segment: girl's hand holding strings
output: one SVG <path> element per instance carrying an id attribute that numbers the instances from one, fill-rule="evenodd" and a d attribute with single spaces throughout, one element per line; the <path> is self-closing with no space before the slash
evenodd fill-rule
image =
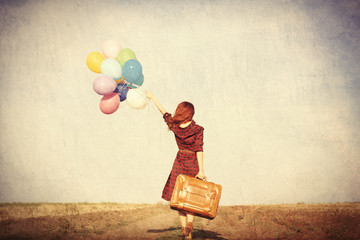
<path id="1" fill-rule="evenodd" d="M 151 92 L 150 91 L 146 91 L 146 97 L 150 99 L 153 99 L 154 98 L 154 94 Z"/>
<path id="2" fill-rule="evenodd" d="M 154 103 L 158 109 L 163 115 L 164 113 L 165 115 L 166 111 L 155 96 L 152 92 L 148 91 L 146 91 L 146 97 L 152 100 L 153 100 Z"/>

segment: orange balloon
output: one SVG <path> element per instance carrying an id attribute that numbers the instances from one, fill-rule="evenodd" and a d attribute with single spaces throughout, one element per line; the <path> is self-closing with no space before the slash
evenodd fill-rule
<path id="1" fill-rule="evenodd" d="M 119 80 L 115 80 L 117 84 L 118 83 L 119 85 L 119 83 L 124 82 L 125 82 L 125 79 L 123 75 Z"/>
<path id="2" fill-rule="evenodd" d="M 92 71 L 96 73 L 101 73 L 101 69 L 100 68 L 102 63 L 105 59 L 105 57 L 99 52 L 91 52 L 87 57 L 86 61 L 88 68 Z"/>

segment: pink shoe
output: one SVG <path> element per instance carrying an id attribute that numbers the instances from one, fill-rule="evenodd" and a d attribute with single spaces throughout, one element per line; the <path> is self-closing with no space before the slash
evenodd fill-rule
<path id="1" fill-rule="evenodd" d="M 185 239 L 187 235 L 186 232 L 187 234 L 187 228 L 186 227 L 182 227 L 182 239 Z"/>
<path id="2" fill-rule="evenodd" d="M 186 239 L 192 239 L 193 237 L 193 224 L 194 223 L 190 222 L 187 224 L 186 231 Z"/>

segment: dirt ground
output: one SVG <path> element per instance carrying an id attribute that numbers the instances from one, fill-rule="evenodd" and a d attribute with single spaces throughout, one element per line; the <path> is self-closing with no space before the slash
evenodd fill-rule
<path id="1" fill-rule="evenodd" d="M 0 204 L 0 239 L 126 239 L 180 239 L 181 233 L 177 212 L 170 209 L 168 205 L 160 204 L 151 205 L 143 204 L 119 204 L 113 203 L 91 204 L 87 203 L 73 204 L 49 204 L 45 203 L 31 204 L 11 203 L 13 204 Z M 194 224 L 194 239 L 339 239 L 360 239 L 360 203 L 343 203 L 341 204 L 309 204 L 267 205 L 235 206 L 220 206 L 216 218 L 212 220 L 196 217 Z"/>

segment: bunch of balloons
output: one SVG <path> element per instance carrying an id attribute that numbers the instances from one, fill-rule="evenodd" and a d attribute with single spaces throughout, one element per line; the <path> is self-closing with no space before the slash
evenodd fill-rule
<path id="1" fill-rule="evenodd" d="M 95 51 L 88 54 L 86 61 L 88 68 L 93 72 L 102 74 L 95 78 L 93 82 L 93 88 L 96 93 L 102 96 L 99 106 L 101 111 L 105 114 L 113 114 L 119 107 L 121 102 L 126 100 L 129 106 L 134 109 L 143 109 L 146 104 L 146 98 L 145 91 L 140 88 L 144 81 L 144 76 L 142 72 L 142 66 L 136 57 L 135 52 L 128 48 L 121 48 L 120 44 L 115 39 L 108 39 L 103 44 L 102 49 L 102 53 Z"/>

